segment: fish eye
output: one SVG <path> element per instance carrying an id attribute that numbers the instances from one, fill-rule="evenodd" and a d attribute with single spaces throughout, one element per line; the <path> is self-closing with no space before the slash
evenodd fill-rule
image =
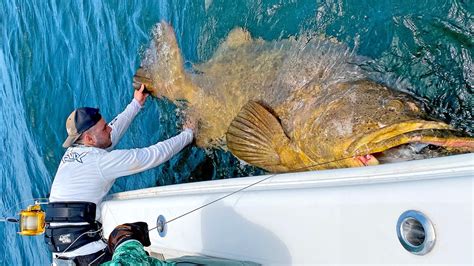
<path id="1" fill-rule="evenodd" d="M 399 100 L 390 100 L 386 105 L 385 107 L 390 111 L 394 112 L 399 110 L 403 109 L 403 103 Z"/>

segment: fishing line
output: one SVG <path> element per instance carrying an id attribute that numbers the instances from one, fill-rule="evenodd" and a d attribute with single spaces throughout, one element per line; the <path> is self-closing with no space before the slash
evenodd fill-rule
<path id="1" fill-rule="evenodd" d="M 103 230 L 102 225 L 98 230 L 94 231 L 89 231 L 85 232 L 82 234 L 75 240 L 62 252 L 58 255 L 56 255 L 56 258 L 58 258 L 64 255 L 65 252 L 78 240 L 84 235 L 87 234 L 94 234 L 99 232 Z M 89 266 L 91 265 L 100 258 L 105 255 L 106 251 L 104 251 L 101 255 L 96 258 L 91 262 L 87 265 Z M 53 265 L 52 263 L 51 265 Z"/>
<path id="2" fill-rule="evenodd" d="M 258 181 L 248 185 L 242 188 L 216 199 L 201 206 L 191 210 L 172 219 L 154 227 L 148 230 L 149 231 L 153 230 L 161 226 L 164 227 L 165 225 L 185 216 L 203 208 L 232 195 L 242 191 L 276 176 L 281 175 L 283 174 L 281 173 L 277 173 L 279 174 L 274 174 L 264 178 Z M 308 166 L 295 169 L 294 173 L 295 172 L 297 172 L 308 169 L 318 166 L 327 164 L 335 162 L 350 159 L 355 157 L 353 156 L 351 157 L 343 158 L 316 164 Z"/>
<path id="3" fill-rule="evenodd" d="M 24 204 L 25 202 L 29 202 L 32 201 L 36 204 L 38 204 L 43 205 L 48 203 L 48 198 L 34 198 L 32 199 L 24 200 L 20 202 L 15 204 L 1 213 L 6 214 L 9 212 L 15 207 L 17 207 Z M 5 222 L 18 223 L 19 221 L 19 219 L 9 216 L 11 217 L 0 217 L 0 222 Z"/>
<path id="4" fill-rule="evenodd" d="M 185 213 L 166 222 L 164 223 L 167 224 L 182 217 L 187 215 L 193 212 L 203 208 L 218 201 L 237 193 L 252 186 L 262 182 L 278 174 L 274 174 L 265 178 L 240 189 L 224 196 L 214 200 L 199 207 Z M 148 230 L 149 231 L 150 231 L 157 228 L 159 226 L 157 226 L 153 228 Z"/>
<path id="5" fill-rule="evenodd" d="M 100 258 L 106 254 L 106 251 L 104 251 L 101 255 L 96 258 L 91 262 L 88 264 L 88 266 L 93 265 L 94 261 L 95 262 Z"/>
<path id="6" fill-rule="evenodd" d="M 31 201 L 36 202 L 38 202 L 40 204 L 44 204 L 50 199 L 46 198 L 34 198 L 30 199 L 24 200 L 16 204 L 15 204 L 9 208 L 4 211 L 3 210 L 3 214 L 6 214 L 11 211 L 14 207 L 18 207 L 19 205 L 23 205 L 23 203 Z M 40 201 L 42 200 L 47 200 L 45 201 Z"/>
<path id="7" fill-rule="evenodd" d="M 88 231 L 83 233 L 70 244 L 59 256 L 62 256 L 73 244 L 83 236 L 86 234 L 94 234 L 99 232 L 102 231 L 102 225 L 98 230 L 94 231 Z"/>

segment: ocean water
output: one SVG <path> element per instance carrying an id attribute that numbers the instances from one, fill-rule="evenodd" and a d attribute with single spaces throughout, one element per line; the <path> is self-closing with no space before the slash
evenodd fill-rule
<path id="1" fill-rule="evenodd" d="M 301 0 L 183 1 L 132 0 L 76 1 L 69 0 L 22 1 L 6 0 L 0 2 L 0 153 L 1 217 L 12 216 L 32 202 L 32 198 L 47 197 L 51 183 L 64 150 L 61 145 L 66 136 L 64 125 L 66 117 L 75 107 L 88 106 L 99 107 L 105 118 L 110 120 L 126 106 L 133 94 L 131 87 L 132 77 L 140 62 L 140 57 L 150 40 L 150 32 L 155 24 L 162 20 L 168 21 L 176 30 L 179 44 L 185 60 L 194 63 L 208 60 L 230 30 L 238 26 L 248 29 L 253 36 L 268 40 L 297 36 L 310 32 L 334 38 L 352 48 L 359 55 L 370 59 L 364 67 L 372 73 L 374 79 L 415 95 L 425 104 L 425 108 L 432 117 L 443 120 L 473 136 L 474 132 L 473 112 L 474 65 L 472 59 L 474 48 L 474 2 L 469 0 L 427 0 L 423 1 L 357 0 Z M 112 192 L 171 184 L 261 174 L 262 170 L 242 165 L 228 153 L 221 151 L 206 151 L 190 146 L 169 162 L 155 169 L 133 176 L 120 178 L 112 188 Z M 150 99 L 117 148 L 144 147 L 177 134 L 181 123 L 175 106 L 166 100 Z M 0 223 L 0 265 L 46 265 L 50 263 L 50 256 L 43 242 L 43 237 L 22 237 L 17 234 L 17 225 Z"/>

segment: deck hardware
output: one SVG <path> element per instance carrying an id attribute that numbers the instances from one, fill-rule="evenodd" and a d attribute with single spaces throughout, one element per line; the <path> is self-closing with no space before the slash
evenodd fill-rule
<path id="1" fill-rule="evenodd" d="M 397 222 L 397 232 L 398 238 L 400 242 L 405 249 L 413 254 L 418 255 L 425 255 L 431 251 L 435 243 L 436 237 L 434 228 L 432 223 L 426 215 L 421 212 L 414 210 L 408 210 L 401 214 Z"/>
<path id="2" fill-rule="evenodd" d="M 167 223 L 165 217 L 163 215 L 159 215 L 157 219 L 156 226 L 156 228 L 160 237 L 165 237 L 165 236 L 167 232 Z"/>

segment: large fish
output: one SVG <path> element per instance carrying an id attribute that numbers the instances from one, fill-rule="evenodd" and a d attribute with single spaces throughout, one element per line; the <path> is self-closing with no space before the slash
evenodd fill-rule
<path id="1" fill-rule="evenodd" d="M 248 32 L 241 28 L 233 29 L 208 62 L 192 65 L 186 70 L 176 39 L 172 26 L 162 22 L 156 26 L 152 43 L 146 52 L 140 68 L 135 76 L 135 83 L 144 83 L 154 96 L 167 98 L 173 101 L 186 100 L 188 115 L 195 115 L 202 122 L 195 142 L 202 147 L 227 147 L 234 155 L 250 164 L 275 172 L 351 167 L 378 164 L 378 158 L 390 149 L 412 143 L 431 144 L 459 152 L 472 152 L 474 148 L 474 138 L 464 136 L 445 123 L 427 119 L 419 104 L 410 96 L 368 79 L 366 74 L 354 62 L 361 60 L 345 46 L 335 41 L 317 37 L 299 37 L 269 42 L 252 38 Z"/>

